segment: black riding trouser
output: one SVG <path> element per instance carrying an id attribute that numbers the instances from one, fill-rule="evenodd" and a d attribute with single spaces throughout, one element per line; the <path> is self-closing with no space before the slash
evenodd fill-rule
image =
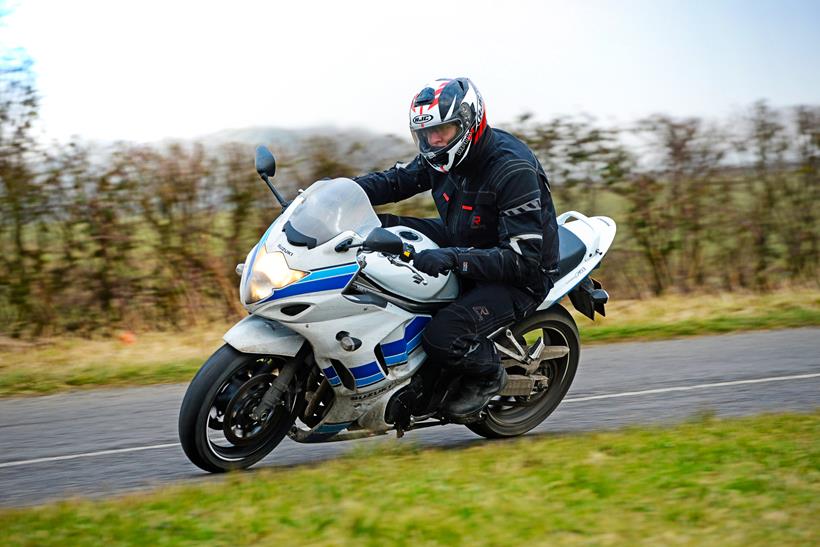
<path id="1" fill-rule="evenodd" d="M 487 338 L 489 334 L 503 326 L 511 324 L 531 314 L 543 300 L 544 295 L 530 292 L 510 285 L 461 279 L 461 293 L 458 299 L 439 311 L 425 329 L 422 335 L 422 345 L 429 358 L 435 363 L 456 373 L 471 376 L 484 376 L 496 373 L 500 364 L 500 358 L 493 343 Z M 384 214 L 379 216 L 383 226 L 387 227 L 401 225 L 417 230 L 441 246 L 448 246 L 446 234 L 443 224 L 439 219 L 427 219 Z"/>

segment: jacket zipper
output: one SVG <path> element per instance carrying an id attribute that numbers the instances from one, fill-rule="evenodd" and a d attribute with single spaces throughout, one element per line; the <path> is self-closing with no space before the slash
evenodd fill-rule
<path id="1" fill-rule="evenodd" d="M 457 246 L 463 244 L 458 237 L 458 231 L 460 226 L 461 214 L 463 202 L 465 182 L 465 178 L 462 176 L 457 186 L 458 192 L 458 197 L 455 204 L 451 204 L 457 207 L 456 208 L 451 228 L 453 241 Z"/>

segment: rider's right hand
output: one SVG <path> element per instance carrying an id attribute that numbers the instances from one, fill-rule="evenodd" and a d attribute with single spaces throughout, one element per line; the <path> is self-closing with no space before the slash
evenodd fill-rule
<path id="1" fill-rule="evenodd" d="M 432 249 L 424 250 L 416 254 L 414 261 L 414 266 L 420 271 L 432 277 L 436 277 L 449 271 L 455 268 L 457 261 L 457 251 L 453 248 L 443 248 L 439 249 Z"/>

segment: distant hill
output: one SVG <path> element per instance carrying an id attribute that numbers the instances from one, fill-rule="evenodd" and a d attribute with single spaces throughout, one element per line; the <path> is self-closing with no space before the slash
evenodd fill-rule
<path id="1" fill-rule="evenodd" d="M 331 126 L 319 126 L 304 128 L 287 128 L 268 126 L 253 126 L 251 127 L 226 129 L 216 132 L 204 135 L 195 139 L 204 143 L 222 144 L 229 143 L 247 143 L 286 144 L 302 142 L 317 137 L 335 138 L 340 137 L 352 137 L 362 139 L 384 138 L 384 135 L 378 135 L 369 131 L 360 129 L 342 129 Z"/>
<path id="2" fill-rule="evenodd" d="M 256 126 L 243 128 L 228 129 L 205 135 L 192 140 L 214 147 L 232 143 L 254 145 L 264 144 L 271 147 L 273 153 L 282 152 L 298 153 L 308 151 L 311 145 L 315 145 L 320 142 L 331 143 L 339 152 L 347 154 L 350 164 L 366 169 L 388 167 L 399 161 L 406 161 L 414 157 L 417 152 L 409 137 L 379 134 L 359 128 L 339 128 L 331 126 L 323 126 L 295 129 L 266 126 Z"/>
<path id="3" fill-rule="evenodd" d="M 330 162 L 328 169 L 320 176 L 337 176 L 343 173 L 333 171 L 333 164 L 348 166 L 343 172 L 360 174 L 387 169 L 396 163 L 409 161 L 418 153 L 409 136 L 403 138 L 395 135 L 378 134 L 364 129 L 323 126 L 296 129 L 266 126 L 255 126 L 243 128 L 227 129 L 188 139 L 170 138 L 152 142 L 137 143 L 126 141 L 84 140 L 79 141 L 88 147 L 90 161 L 97 166 L 105 165 L 110 159 L 112 153 L 124 146 L 147 146 L 162 150 L 173 144 L 191 145 L 198 142 L 216 157 L 222 153 L 221 148 L 231 145 L 239 145 L 242 149 L 247 148 L 247 156 L 252 165 L 255 145 L 267 145 L 279 160 L 288 158 L 287 167 L 280 163 L 280 173 L 289 171 L 288 176 L 280 178 L 280 184 L 286 187 L 297 185 L 303 187 L 316 179 L 315 165 Z"/>

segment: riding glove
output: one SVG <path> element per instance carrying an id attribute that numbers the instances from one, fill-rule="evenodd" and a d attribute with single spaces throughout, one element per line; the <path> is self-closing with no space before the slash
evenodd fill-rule
<path id="1" fill-rule="evenodd" d="M 443 248 L 441 249 L 433 249 L 421 251 L 414 256 L 414 264 L 417 270 L 434 277 L 447 272 L 455 267 L 457 263 L 457 250 L 454 248 Z"/>

